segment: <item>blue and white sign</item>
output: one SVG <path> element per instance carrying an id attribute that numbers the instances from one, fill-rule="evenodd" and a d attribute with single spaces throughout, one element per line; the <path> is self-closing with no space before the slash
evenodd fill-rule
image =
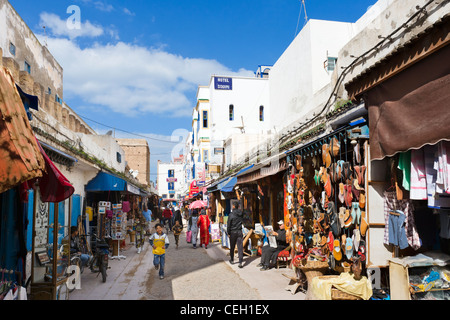
<path id="1" fill-rule="evenodd" d="M 218 90 L 232 90 L 232 78 L 216 77 L 215 78 L 215 89 Z"/>

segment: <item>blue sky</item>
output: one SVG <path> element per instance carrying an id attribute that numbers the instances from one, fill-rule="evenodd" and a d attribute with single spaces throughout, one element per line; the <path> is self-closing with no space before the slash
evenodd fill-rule
<path id="1" fill-rule="evenodd" d="M 64 101 L 85 119 L 88 124 L 100 133 L 105 133 L 114 126 L 117 137 L 148 137 L 151 150 L 151 179 L 155 180 L 156 160 L 169 161 L 174 142 L 168 144 L 174 131 L 183 133 L 190 129 L 192 109 L 195 105 L 195 96 L 198 85 L 208 85 L 211 74 L 252 75 L 259 65 L 273 65 L 292 41 L 305 22 L 305 11 L 300 0 L 230 0 L 226 1 L 208 0 L 136 0 L 129 1 L 109 0 L 8 0 L 42 42 L 46 42 L 49 49 L 64 69 Z M 307 17 L 313 19 L 354 22 L 377 0 L 305 0 Z M 72 30 L 65 23 L 73 17 L 73 12 L 67 10 L 70 5 L 78 6 L 80 10 L 80 29 Z"/>

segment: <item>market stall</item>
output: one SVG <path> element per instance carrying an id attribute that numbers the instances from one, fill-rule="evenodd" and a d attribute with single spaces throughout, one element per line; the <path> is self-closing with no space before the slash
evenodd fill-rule
<path id="1" fill-rule="evenodd" d="M 283 188 L 284 200 L 283 209 L 287 240 L 291 245 L 292 266 L 296 272 L 299 282 L 305 275 L 307 279 L 308 298 L 314 297 L 313 279 L 327 275 L 336 275 L 348 272 L 355 283 L 368 280 L 360 274 L 365 270 L 366 256 L 366 235 L 367 230 L 366 205 L 367 165 L 368 129 L 364 117 L 354 120 L 329 134 L 288 152 L 289 167 L 283 178 Z"/>

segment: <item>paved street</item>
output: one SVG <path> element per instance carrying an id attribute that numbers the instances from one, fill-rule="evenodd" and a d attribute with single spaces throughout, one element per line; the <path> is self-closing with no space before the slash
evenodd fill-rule
<path id="1" fill-rule="evenodd" d="M 283 274 L 293 275 L 293 271 L 285 268 L 275 269 L 262 272 L 256 266 L 259 262 L 259 257 L 245 257 L 244 268 L 240 269 L 235 265 L 228 264 L 228 250 L 222 248 L 221 244 L 217 242 L 210 244 L 207 250 L 200 248 L 194 249 L 185 240 L 184 231 L 180 238 L 180 247 L 176 250 L 173 234 L 169 232 L 170 246 L 166 253 L 165 279 L 160 280 L 157 272 L 152 265 L 153 257 L 150 245 L 147 241 L 142 252 L 138 254 L 135 246 L 130 245 L 127 238 L 127 249 L 119 253 L 127 258 L 110 260 L 110 267 L 106 283 L 102 283 L 101 278 L 86 269 L 82 275 L 81 290 L 75 290 L 70 296 L 70 300 L 303 300 L 305 295 L 298 291 L 294 296 L 286 288 L 290 281 Z"/>

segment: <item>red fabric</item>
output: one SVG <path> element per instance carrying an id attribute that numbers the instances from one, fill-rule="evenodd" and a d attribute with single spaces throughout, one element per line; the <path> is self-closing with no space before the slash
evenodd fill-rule
<path id="1" fill-rule="evenodd" d="M 286 250 L 281 251 L 278 255 L 278 257 L 288 257 L 290 256 L 290 252 Z"/>
<path id="2" fill-rule="evenodd" d="M 171 218 L 172 216 L 172 211 L 170 209 L 166 208 L 163 212 L 163 217 L 166 218 Z"/>
<path id="3" fill-rule="evenodd" d="M 36 140 L 43 157 L 45 161 L 46 172 L 43 176 L 39 181 L 39 185 L 41 197 L 42 202 L 49 202 L 56 203 L 61 202 L 65 200 L 71 196 L 75 192 L 74 188 L 69 181 L 59 170 L 49 158 L 46 154 L 39 142 Z"/>
<path id="4" fill-rule="evenodd" d="M 206 215 L 200 215 L 199 219 L 198 220 L 197 225 L 200 229 L 200 245 L 205 244 L 206 247 L 209 243 L 209 237 L 210 239 L 209 232 L 209 228 L 210 224 L 209 217 Z"/>

